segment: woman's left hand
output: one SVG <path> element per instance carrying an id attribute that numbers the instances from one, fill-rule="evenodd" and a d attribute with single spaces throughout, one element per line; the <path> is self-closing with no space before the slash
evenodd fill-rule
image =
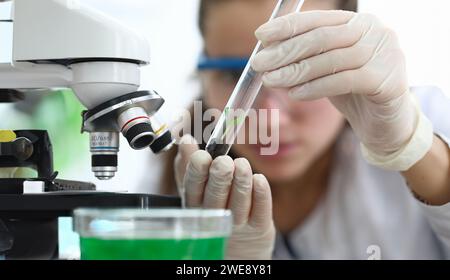
<path id="1" fill-rule="evenodd" d="M 372 15 L 355 13 L 344 11 L 314 11 L 293 14 L 270 21 L 259 28 L 256 32 L 257 37 L 267 47 L 259 53 L 252 62 L 252 67 L 259 72 L 264 72 L 263 81 L 266 87 L 290 88 L 289 94 L 293 98 L 301 100 L 310 100 L 328 97 L 337 109 L 344 115 L 363 144 L 371 153 L 382 157 L 394 154 L 405 147 L 414 134 L 421 115 L 409 90 L 404 57 L 395 34 Z"/>

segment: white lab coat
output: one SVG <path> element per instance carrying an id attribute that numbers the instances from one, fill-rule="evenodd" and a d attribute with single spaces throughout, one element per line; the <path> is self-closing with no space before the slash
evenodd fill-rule
<path id="1" fill-rule="evenodd" d="M 335 160 L 329 186 L 325 195 L 306 221 L 287 236 L 277 235 L 274 255 L 274 259 L 290 259 L 294 258 L 307 259 L 441 259 L 450 257 L 450 204 L 438 207 L 427 206 L 414 198 L 400 173 L 385 171 L 367 164 L 361 156 L 358 142 L 349 128 L 338 141 Z M 450 139 L 450 99 L 437 89 L 428 87 L 412 89 L 420 101 L 423 112 L 433 123 L 435 132 L 443 138 Z"/>

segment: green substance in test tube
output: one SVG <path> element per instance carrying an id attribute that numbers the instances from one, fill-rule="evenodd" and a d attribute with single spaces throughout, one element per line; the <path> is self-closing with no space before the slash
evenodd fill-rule
<path id="1" fill-rule="evenodd" d="M 237 127 L 238 127 L 245 121 L 246 117 L 244 116 L 234 117 L 233 119 L 229 119 L 228 114 L 229 116 L 230 110 L 229 106 L 228 108 L 227 106 L 224 111 L 227 120 L 226 125 L 226 129 L 224 133 L 223 132 L 224 137 L 232 130 L 233 130 Z"/>
<path id="2" fill-rule="evenodd" d="M 81 250 L 81 259 L 84 260 L 223 260 L 225 256 L 226 241 L 226 237 L 215 237 L 211 238 L 185 239 L 121 239 L 117 240 L 113 239 L 80 238 Z"/>

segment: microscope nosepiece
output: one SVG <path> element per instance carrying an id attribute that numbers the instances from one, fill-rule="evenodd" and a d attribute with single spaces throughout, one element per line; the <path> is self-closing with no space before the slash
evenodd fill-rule
<path id="1" fill-rule="evenodd" d="M 132 149 L 139 150 L 149 147 L 155 153 L 159 153 L 167 150 L 174 144 L 169 130 L 166 125 L 161 125 L 154 118 L 155 114 L 163 104 L 164 100 L 154 91 L 139 91 L 126 94 L 107 101 L 82 113 L 83 120 L 82 132 L 89 132 L 92 157 L 92 170 L 97 178 L 101 180 L 105 180 L 113 178 L 118 169 L 117 161 L 118 161 L 117 155 L 119 150 L 119 135 L 122 134 L 127 140 Z"/>

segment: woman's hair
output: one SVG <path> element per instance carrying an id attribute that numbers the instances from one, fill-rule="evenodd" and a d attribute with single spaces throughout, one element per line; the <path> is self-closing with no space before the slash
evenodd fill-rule
<path id="1" fill-rule="evenodd" d="M 174 169 L 174 160 L 176 156 L 178 148 L 174 148 L 167 152 L 165 159 L 163 172 L 160 183 L 161 186 L 160 191 L 161 194 L 166 194 L 171 195 L 175 194 L 176 190 L 175 174 Z M 204 36 L 206 18 L 209 10 L 215 5 L 229 1 L 242 1 L 240 0 L 201 0 L 200 6 L 199 19 L 199 27 L 202 34 Z M 341 0 L 338 9 L 347 10 L 357 12 L 357 0 Z M 211 123 L 212 121 L 207 122 L 203 121 L 202 128 L 203 126 L 202 132 L 205 127 Z M 206 143 L 200 143 L 199 145 L 201 149 L 204 149 Z M 229 156 L 234 157 L 231 149 Z M 191 108 L 190 112 L 193 117 L 193 108 Z M 190 127 L 195 127 L 192 123 Z"/>

